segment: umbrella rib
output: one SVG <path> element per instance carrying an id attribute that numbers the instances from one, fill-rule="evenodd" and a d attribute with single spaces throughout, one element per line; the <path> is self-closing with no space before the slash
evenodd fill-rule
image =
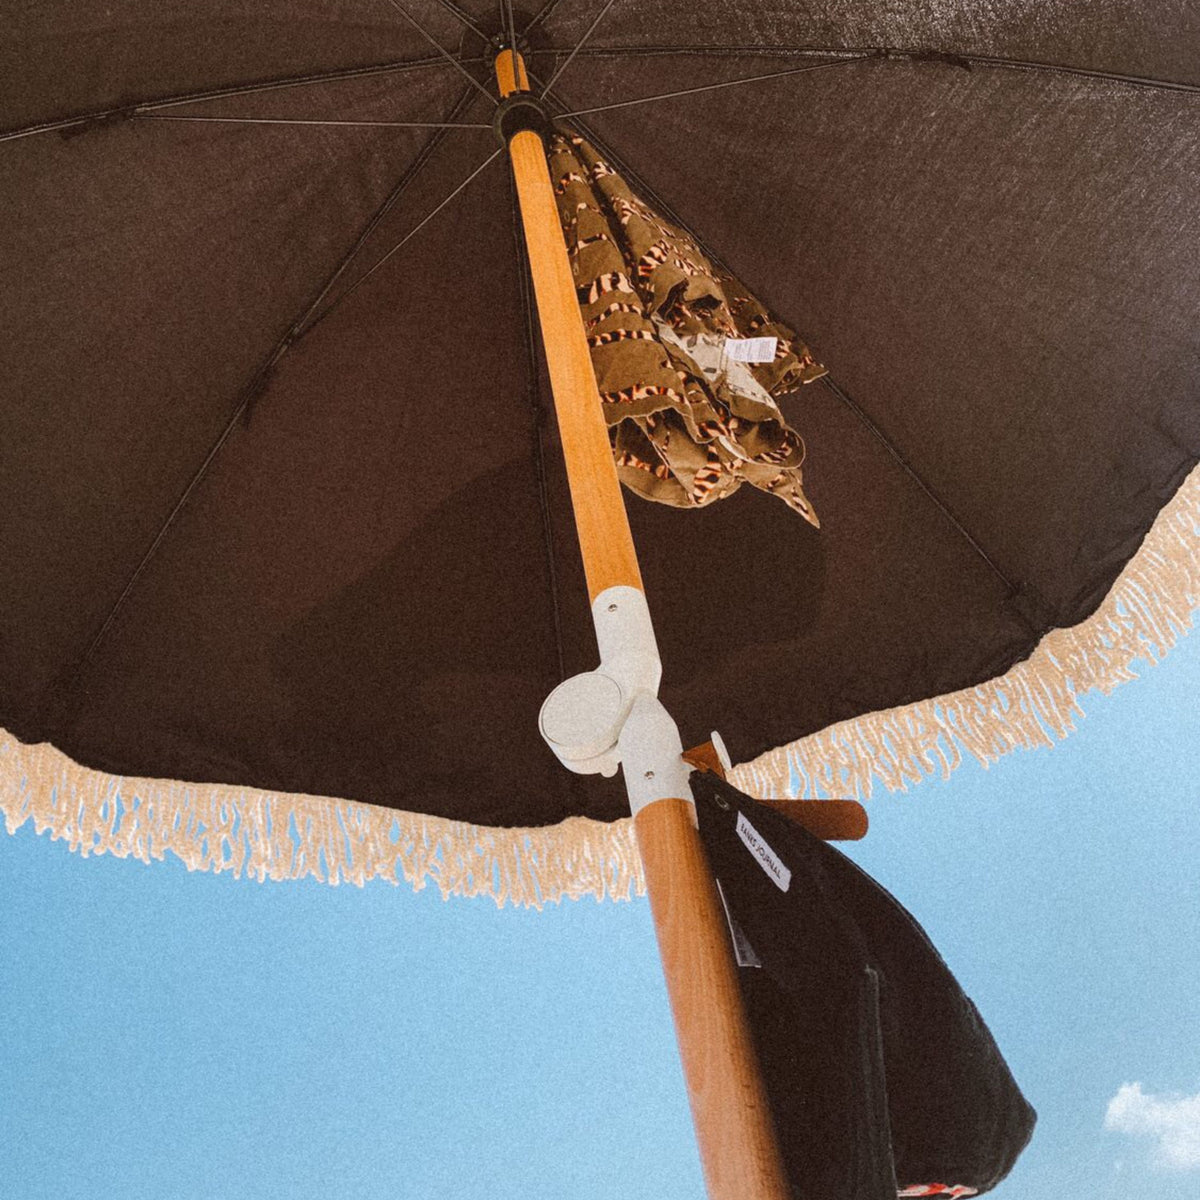
<path id="1" fill-rule="evenodd" d="M 351 120 L 286 119 L 278 118 L 222 117 L 213 117 L 184 114 L 135 113 L 135 119 L 148 120 L 186 122 L 248 124 L 389 128 L 428 129 L 463 129 L 480 130 L 493 128 L 489 123 L 422 122 Z"/>
<path id="2" fill-rule="evenodd" d="M 965 539 L 976 553 L 1010 592 L 1018 591 L 1018 585 L 1006 575 L 950 508 L 915 469 L 899 449 L 861 407 L 827 374 L 820 379 L 830 391 L 847 406 L 881 444 L 898 465 L 903 469 L 942 514 Z"/>
<path id="3" fill-rule="evenodd" d="M 920 476 L 899 449 L 863 410 L 827 375 L 822 378 L 828 388 L 852 410 L 872 434 L 967 542 L 1009 591 L 1014 591 L 1017 587 L 999 567 L 978 541 L 965 527 L 949 507 Z M 701 236 L 688 226 L 639 174 L 615 154 L 584 122 L 576 120 L 576 126 L 637 187 L 638 191 L 672 222 L 686 229 L 701 250 L 712 262 L 733 274 L 722 258 L 709 247 Z M 551 97 L 558 105 L 564 104 L 556 97 Z"/>
<path id="4" fill-rule="evenodd" d="M 538 400 L 538 373 L 537 350 L 538 328 L 531 292 L 526 249 L 514 179 L 510 169 L 509 178 L 513 220 L 513 230 L 524 319 L 528 376 L 527 399 L 533 415 L 534 454 L 551 604 L 559 680 L 567 678 L 561 621 L 553 526 L 546 473 L 545 451 L 542 434 L 545 412 Z"/>
<path id="5" fill-rule="evenodd" d="M 466 68 L 459 60 L 441 45 L 412 15 L 398 0 L 385 0 L 388 4 L 401 14 L 419 33 L 479 91 L 495 106 L 499 102 Z"/>
<path id="6" fill-rule="evenodd" d="M 448 0 L 438 0 L 439 5 L 448 12 L 479 37 L 486 43 L 490 41 L 489 36 L 456 4 Z"/>
<path id="7" fill-rule="evenodd" d="M 416 69 L 445 66 L 440 58 L 422 59 L 380 64 L 367 67 L 350 68 L 310 75 L 289 77 L 257 83 L 233 85 L 229 87 L 133 103 L 36 124 L 0 133 L 0 142 L 95 123 L 106 123 L 168 107 L 209 101 L 382 74 L 400 74 Z M 483 59 L 464 60 L 469 64 L 482 63 Z"/>
<path id="8" fill-rule="evenodd" d="M 577 51 L 581 56 L 627 58 L 662 56 L 716 57 L 761 56 L 781 58 L 807 57 L 874 58 L 891 61 L 914 61 L 964 67 L 977 66 L 1084 77 L 1134 86 L 1191 93 L 1200 92 L 1200 85 L 1097 69 L 987 55 L 880 47 L 793 47 L 749 44 L 736 46 L 640 46 L 586 47 Z M 545 54 L 566 54 L 566 48 L 545 48 Z"/>
<path id="9" fill-rule="evenodd" d="M 402 73 L 411 70 L 444 65 L 445 58 L 431 58 L 358 67 L 187 94 L 109 108 L 0 132 L 1 142 L 92 123 L 105 122 L 154 109 L 381 74 Z M 872 48 L 856 51 L 843 48 L 793 48 L 750 45 L 737 47 L 584 47 L 577 52 L 585 56 L 634 57 L 673 54 L 730 58 L 741 54 L 778 56 L 869 56 L 892 59 L 920 59 L 929 52 L 890 50 Z M 1071 75 L 1155 89 L 1200 93 L 1200 85 L 1022 60 L 962 55 L 963 62 L 1000 68 Z M 526 28 L 526 33 L 557 5 L 558 0 L 551 0 Z M 484 58 L 456 60 L 466 66 L 482 64 Z M 547 53 L 566 53 L 562 48 Z"/>
<path id="10" fill-rule="evenodd" d="M 593 32 L 611 8 L 615 0 L 606 0 L 604 6 L 583 34 L 565 61 L 553 73 L 543 89 L 541 95 L 543 99 L 557 80 L 570 64 Z"/>
<path id="11" fill-rule="evenodd" d="M 1044 63 L 993 56 L 981 56 L 973 55 L 957 56 L 953 55 L 949 58 L 962 57 L 967 64 L 1015 70 L 1091 78 L 1133 86 L 1190 93 L 1200 93 L 1200 85 L 1138 76 L 1089 68 L 1078 68 L 1060 64 Z M 919 53 L 899 54 L 888 51 L 886 57 L 903 57 L 923 60 L 924 56 Z M 944 62 L 949 60 L 935 59 L 925 61 Z"/>
<path id="12" fill-rule="evenodd" d="M 148 548 L 86 649 L 70 671 L 64 687 L 72 688 L 88 665 L 132 592 L 192 494 L 203 479 L 218 453 L 268 384 L 272 372 L 283 355 L 297 339 L 314 326 L 304 326 L 374 231 L 420 172 L 446 136 L 445 130 L 436 130 L 429 139 L 339 262 L 316 296 L 280 339 L 241 392 L 234 410 L 213 445 L 164 520 Z M 467 106 L 472 93 L 464 92 L 452 107 L 449 116 L 459 115 Z"/>
<path id="13" fill-rule="evenodd" d="M 516 51 L 517 39 L 515 29 L 515 17 L 513 5 L 513 0 L 507 0 L 507 6 L 504 0 L 500 0 L 501 12 L 502 19 L 504 19 L 505 11 L 507 9 L 507 24 L 509 43 L 510 50 Z"/>
<path id="14" fill-rule="evenodd" d="M 338 307 L 453 200 L 504 151 L 502 146 L 494 151 L 465 178 L 432 210 L 398 242 L 393 246 L 370 268 L 343 292 L 322 312 L 318 318 L 301 329 L 297 336 L 301 337 L 306 335 Z"/>
<path id="15" fill-rule="evenodd" d="M 863 55 L 858 57 L 805 65 L 780 71 L 698 86 L 665 93 L 631 99 L 585 109 L 567 111 L 558 115 L 565 118 L 570 118 L 604 112 L 626 107 L 775 79 L 847 65 L 868 60 L 871 56 Z"/>
<path id="16" fill-rule="evenodd" d="M 879 54 L 878 48 L 857 49 L 844 47 L 836 48 L 755 44 L 727 45 L 667 45 L 650 44 L 618 46 L 588 46 L 577 51 L 583 57 L 612 57 L 631 58 L 661 56 L 722 57 L 752 56 L 785 58 L 801 56 L 822 57 L 839 56 L 843 57 L 858 56 L 864 53 Z M 567 47 L 543 47 L 542 52 L 548 56 L 568 53 Z"/>
<path id="17" fill-rule="evenodd" d="M 704 254 L 714 263 L 728 269 L 721 256 L 711 249 L 697 233 L 693 232 L 664 199 L 656 193 L 649 183 L 600 137 L 591 126 L 580 120 L 575 120 L 576 127 L 621 170 L 624 175 L 635 183 L 643 196 L 654 204 L 657 209 L 677 225 L 686 228 Z M 563 111 L 556 113 L 556 119 L 567 115 L 565 101 L 547 90 L 547 97 Z M 536 83 L 537 76 L 531 71 L 530 79 Z"/>

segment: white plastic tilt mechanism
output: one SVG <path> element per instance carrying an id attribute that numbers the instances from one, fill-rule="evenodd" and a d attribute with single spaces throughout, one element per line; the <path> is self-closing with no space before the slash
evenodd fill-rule
<path id="1" fill-rule="evenodd" d="M 626 710 L 621 690 L 616 681 L 602 671 L 593 671 L 571 677 L 557 686 L 543 704 L 539 717 L 539 725 L 543 738 L 565 766 L 578 773 L 601 773 L 606 776 L 614 775 L 620 762 L 616 747 Z"/>
<path id="2" fill-rule="evenodd" d="M 644 593 L 633 587 L 619 586 L 607 589 L 594 600 L 592 610 L 601 660 L 598 669 L 567 679 L 555 689 L 543 704 L 539 719 L 541 734 L 559 759 L 572 771 L 613 775 L 622 759 L 617 745 L 634 701 L 643 694 L 655 698 L 661 675 L 661 664 Z"/>
<path id="3" fill-rule="evenodd" d="M 635 815 L 645 806 L 658 800 L 669 798 L 688 800 L 692 798 L 688 781 L 691 769 L 682 758 L 683 748 L 677 726 L 658 697 L 643 692 L 636 698 L 620 733 L 619 750 L 631 811 Z"/>

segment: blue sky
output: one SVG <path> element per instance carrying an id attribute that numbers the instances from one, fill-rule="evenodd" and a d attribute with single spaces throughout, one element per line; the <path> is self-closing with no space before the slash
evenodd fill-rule
<path id="1" fill-rule="evenodd" d="M 397 888 L 258 883 L 111 858 L 82 859 L 26 828 L 0 845 L 0 1195 L 18 1200 L 352 1197 L 700 1199 L 703 1188 L 646 904 L 567 903 L 538 914 Z M 950 779 L 871 801 L 872 832 L 851 853 L 916 913 L 984 1014 L 1041 1119 L 1033 1142 L 1011 1177 L 992 1194 L 1002 1200 L 1110 1199 L 1153 1194 L 1157 1200 L 1194 1200 L 1200 1193 L 1200 1099 L 1200 1018 L 1200 636 L 1109 697 L 1088 696 L 1079 730 L 1053 749 L 1012 755 L 986 771 L 968 763 Z"/>

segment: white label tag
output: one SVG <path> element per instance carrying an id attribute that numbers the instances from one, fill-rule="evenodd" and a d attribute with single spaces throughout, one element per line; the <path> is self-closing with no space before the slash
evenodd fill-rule
<path id="1" fill-rule="evenodd" d="M 774 337 L 763 337 L 744 339 L 737 339 L 726 337 L 724 345 L 725 352 L 731 360 L 747 363 L 768 363 L 774 361 L 777 351 L 778 339 Z"/>
<path id="2" fill-rule="evenodd" d="M 735 825 L 737 834 L 772 880 L 785 893 L 790 886 L 791 872 L 779 859 L 775 853 L 740 811 Z"/>

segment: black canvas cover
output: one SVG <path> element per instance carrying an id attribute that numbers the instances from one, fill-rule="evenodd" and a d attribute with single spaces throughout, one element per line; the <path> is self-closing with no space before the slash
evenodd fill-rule
<path id="1" fill-rule="evenodd" d="M 550 398 L 530 318 L 509 173 L 492 134 L 491 36 L 500 22 L 491 0 L 410 0 L 416 26 L 386 2 L 42 0 L 5 11 L 0 64 L 0 727 L 105 772 L 342 797 L 494 826 L 548 825 L 577 814 L 610 820 L 627 812 L 620 781 L 567 775 L 538 738 L 537 708 L 562 677 L 595 666 L 595 650 Z M 564 68 L 547 98 L 631 183 L 806 341 L 831 374 L 779 403 L 806 442 L 805 483 L 822 529 L 751 489 L 696 513 L 627 502 L 665 666 L 662 697 L 690 745 L 718 726 L 739 762 L 843 720 L 975 686 L 1026 658 L 1047 630 L 1088 618 L 1200 456 L 1200 8 L 1167 0 L 952 0 L 930 7 L 865 2 L 553 0 L 515 13 L 536 84 Z"/>
<path id="2" fill-rule="evenodd" d="M 959 1195 L 985 1191 L 1003 1179 L 1032 1135 L 1036 1115 L 1021 1093 L 982 1018 L 913 916 L 848 858 L 794 822 L 749 798 L 712 774 L 695 774 L 693 784 L 702 839 L 741 945 L 739 977 L 792 1189 L 798 1200 L 891 1200 L 899 1194 L 938 1194 L 921 1189 L 937 1185 Z"/>

